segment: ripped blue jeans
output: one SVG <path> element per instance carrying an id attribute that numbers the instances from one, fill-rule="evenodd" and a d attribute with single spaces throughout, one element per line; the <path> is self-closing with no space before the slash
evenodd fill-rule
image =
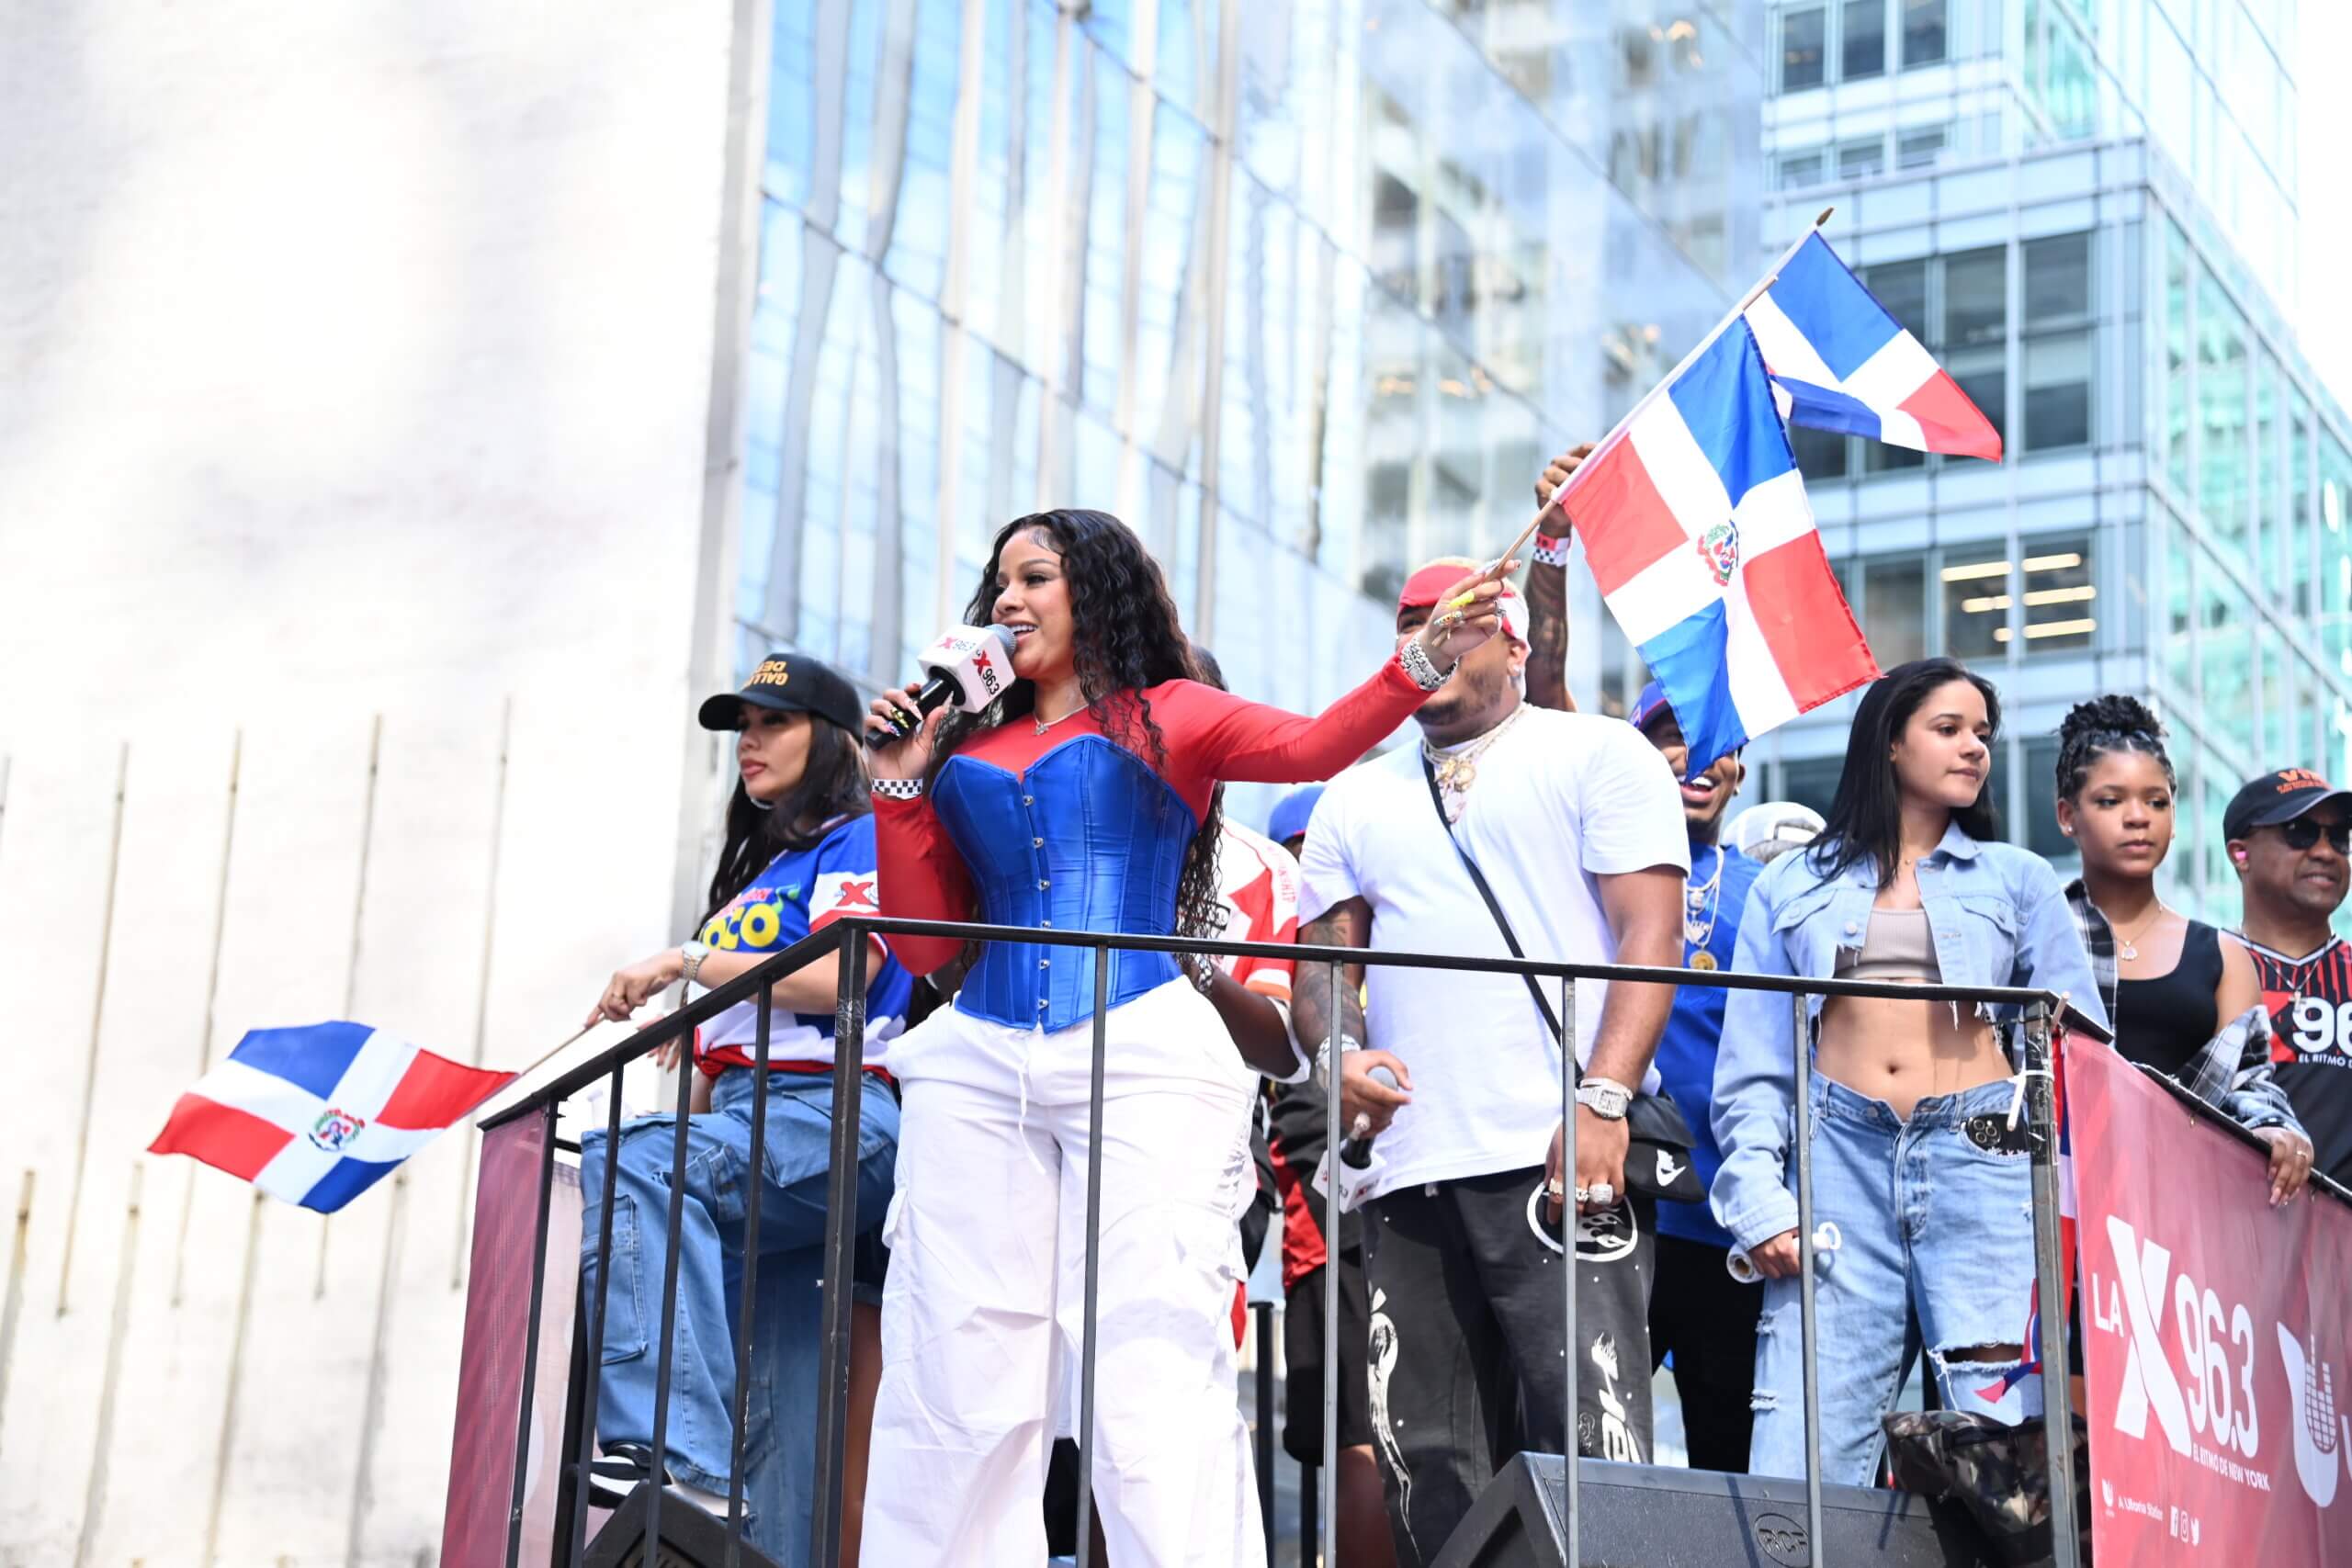
<path id="1" fill-rule="evenodd" d="M 1815 1074 L 1812 1078 L 1813 1174 L 1816 1238 L 1816 1322 L 1823 1479 L 1863 1486 L 1875 1481 L 1883 1445 L 1881 1419 L 1893 1406 L 1923 1345 L 1947 1408 L 1982 1412 L 2014 1425 L 2040 1415 L 2039 1381 L 2030 1377 L 2002 1392 L 1999 1381 L 2019 1364 L 2018 1356 L 1988 1360 L 1983 1350 L 2018 1346 L 2029 1314 L 2034 1265 L 2029 1156 L 1988 1146 L 2006 1120 L 2012 1091 L 2007 1080 L 1921 1100 L 1906 1121 L 1887 1104 Z M 1800 1285 L 1792 1279 L 1766 1280 L 1758 1343 L 1750 1469 L 1759 1474 L 1801 1478 L 1805 1469 Z"/>

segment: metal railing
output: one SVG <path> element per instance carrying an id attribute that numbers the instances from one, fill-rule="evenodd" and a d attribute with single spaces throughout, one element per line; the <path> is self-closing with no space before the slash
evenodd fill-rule
<path id="1" fill-rule="evenodd" d="M 1797 1043 L 1811 1040 L 1809 997 L 1858 997 L 2014 1007 L 2020 1012 L 2037 1284 L 2042 1303 L 2063 1301 L 2052 1083 L 2052 1032 L 2065 999 L 2037 989 L 1815 979 L 1632 965 L 1566 964 L 1295 944 L 1272 944 L 849 916 L 780 951 L 694 1002 L 551 1080 L 483 1124 L 485 1130 L 531 1116 L 543 1119 L 529 1306 L 507 1551 L 508 1568 L 518 1565 L 558 1115 L 563 1101 L 603 1080 L 606 1085 L 605 1158 L 617 1162 L 625 1066 L 748 1001 L 755 1006 L 754 1058 L 767 1061 L 775 985 L 814 960 L 839 953 L 828 1201 L 825 1227 L 811 1563 L 832 1564 L 842 1538 L 843 1440 L 847 1428 L 853 1267 L 869 937 L 899 935 L 1092 949 L 1095 957 L 1089 1147 L 1100 1147 L 1103 1110 L 1109 953 L 1119 950 L 1257 958 L 1330 966 L 1329 1018 L 1340 1018 L 1349 964 L 1532 976 L 1558 983 L 1567 1052 L 1575 1049 L 1574 981 L 1584 979 L 1779 992 L 1790 997 Z M 598 1233 L 596 1289 L 585 1292 L 585 1340 L 575 1346 L 565 1431 L 578 1437 L 558 1495 L 556 1562 L 577 1565 L 584 1554 L 611 1257 L 616 1164 L 608 1164 Z M 1824 1540 L 1817 1374 L 1810 1049 L 1798 1049 L 1792 1067 L 1808 1539 Z M 2042 1311 L 2041 1363 L 2053 1550 L 2058 1568 L 2076 1568 L 2074 1462 L 2064 1313 Z M 1102 1163 L 1089 1158 L 1078 1433 L 1078 1563 L 1089 1568 Z M 651 1441 L 657 1464 L 662 1462 L 673 1366 L 692 1063 L 679 1070 Z M 758 1248 L 742 1258 L 727 1526 L 727 1562 L 735 1562 L 744 1544 L 743 1435 L 748 1406 Z M 1325 1564 L 1336 1563 L 1338 1269 L 1325 1269 L 1323 1453 L 1317 1514 Z M 1564 1541 L 1570 1564 L 1578 1562 L 1577 1357 L 1566 1355 Z M 748 1171 L 762 1171 L 769 1074 L 753 1072 Z M 1564 1172 L 1576 1168 L 1575 1073 L 1561 1073 Z M 659 1560 L 663 1489 L 651 1486 L 646 1502 L 643 1562 Z M 1572 1247 L 1563 1274 L 1566 1344 L 1574 1344 L 1577 1309 Z M 753 1179 L 746 1201 L 745 1235 L 757 1237 L 762 1182 Z M 1326 1084 L 1332 1153 L 1340 1122 L 1338 1074 Z M 1337 1180 L 1324 1198 L 1325 1235 L 1340 1235 Z"/>

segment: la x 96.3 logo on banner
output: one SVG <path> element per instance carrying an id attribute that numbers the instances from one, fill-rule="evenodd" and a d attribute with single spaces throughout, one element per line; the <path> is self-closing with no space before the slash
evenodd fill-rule
<path id="1" fill-rule="evenodd" d="M 2078 1217 L 2096 1557 L 2107 1562 L 2352 1566 L 2352 1387 L 2340 1409 L 2336 1396 L 2352 1368 L 2352 1207 L 2324 1194 L 2272 1210 L 2261 1155 L 2198 1118 L 2108 1047 L 2069 1038 L 2066 1068 Z"/>

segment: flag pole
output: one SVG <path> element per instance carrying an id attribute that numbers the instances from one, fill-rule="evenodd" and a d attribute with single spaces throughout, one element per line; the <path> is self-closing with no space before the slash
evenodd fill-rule
<path id="1" fill-rule="evenodd" d="M 1835 211 L 1834 208 L 1825 208 L 1804 232 L 1781 254 L 1762 279 L 1754 285 L 1708 333 L 1623 416 L 1539 512 L 1538 520 L 1554 508 L 1560 508 L 1587 475 L 1596 470 L 1598 460 L 1624 440 L 1632 424 L 1759 297 L 1777 280 L 1781 272 L 1808 240 L 1815 235 Z"/>
<path id="2" fill-rule="evenodd" d="M 512 1075 L 503 1082 L 476 1101 L 461 1116 L 469 1116 L 583 1038 L 604 1021 L 600 1016 L 560 1043 L 546 1051 Z"/>

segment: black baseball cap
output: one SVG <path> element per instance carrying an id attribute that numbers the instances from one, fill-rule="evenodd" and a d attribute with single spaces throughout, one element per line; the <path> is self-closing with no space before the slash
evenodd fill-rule
<path id="1" fill-rule="evenodd" d="M 2247 782 L 2231 801 L 2222 818 L 2225 840 L 2244 840 L 2254 829 L 2291 822 L 2325 803 L 2335 802 L 2352 803 L 2352 791 L 2336 789 L 2321 775 L 2306 769 L 2290 768 L 2266 773 Z"/>
<path id="2" fill-rule="evenodd" d="M 865 708 L 848 682 L 823 662 L 804 655 L 772 652 L 760 663 L 738 692 L 712 695 L 704 701 L 697 715 L 702 727 L 714 732 L 741 728 L 741 705 L 748 704 L 778 711 L 806 711 L 854 734 L 862 728 Z"/>

